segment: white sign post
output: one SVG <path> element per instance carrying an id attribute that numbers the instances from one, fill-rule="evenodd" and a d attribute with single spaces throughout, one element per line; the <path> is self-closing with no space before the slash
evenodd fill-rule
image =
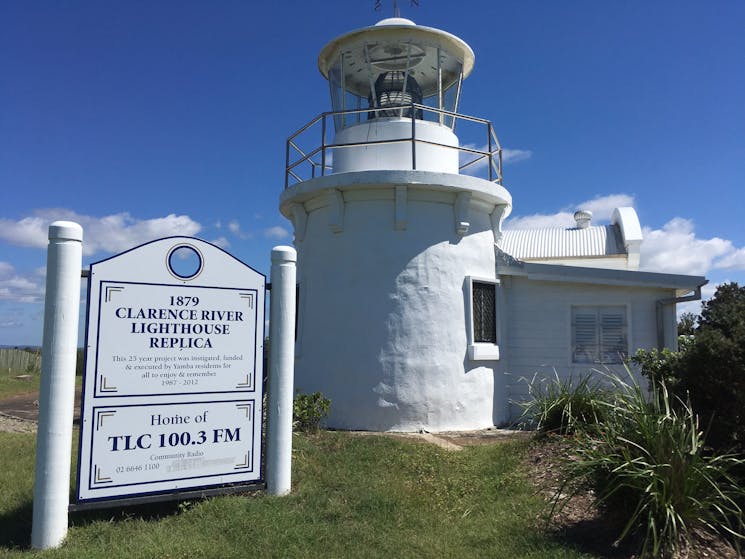
<path id="1" fill-rule="evenodd" d="M 265 277 L 212 244 L 189 237 L 173 237 L 154 241 L 90 266 L 86 367 L 83 391 L 78 477 L 78 502 L 82 504 L 115 499 L 132 499 L 162 493 L 183 492 L 262 480 L 261 450 Z"/>
<path id="2" fill-rule="evenodd" d="M 267 491 L 273 495 L 285 495 L 291 491 L 292 424 L 293 414 L 294 350 L 294 327 L 296 312 L 296 265 L 297 255 L 294 247 L 278 246 L 273 249 L 271 274 L 272 284 L 272 293 L 270 315 L 270 333 L 271 345 L 267 429 L 268 448 L 266 461 L 267 471 Z"/>
<path id="3" fill-rule="evenodd" d="M 68 524 L 69 486 L 72 430 L 80 291 L 80 270 L 82 262 L 82 248 L 83 230 L 77 223 L 58 221 L 50 224 L 44 319 L 43 348 L 35 473 L 31 543 L 33 548 L 44 549 L 60 546 L 66 535 Z"/>

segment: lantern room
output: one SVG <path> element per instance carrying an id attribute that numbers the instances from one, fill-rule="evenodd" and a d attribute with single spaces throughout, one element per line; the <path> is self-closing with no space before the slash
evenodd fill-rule
<path id="1" fill-rule="evenodd" d="M 348 33 L 334 40 L 324 47 L 319 57 L 319 70 L 329 81 L 335 132 L 333 162 L 333 173 L 380 169 L 417 169 L 458 174 L 459 166 L 458 139 L 453 132 L 462 82 L 473 68 L 474 54 L 468 45 L 457 37 L 440 30 L 416 25 L 413 21 L 396 17 L 382 20 L 373 26 Z M 415 154 L 399 142 L 407 137 L 418 144 Z"/>
<path id="2" fill-rule="evenodd" d="M 462 80 L 471 72 L 474 62 L 474 53 L 464 41 L 444 31 L 415 25 L 413 21 L 402 18 L 387 18 L 373 26 L 348 33 L 328 43 L 319 56 L 319 70 L 329 80 L 333 111 L 342 113 L 335 120 L 336 131 L 373 119 L 413 116 L 410 104 L 420 104 L 438 110 L 432 111 L 413 109 L 415 118 L 431 121 L 453 128 L 455 119 L 441 111 L 456 113 L 460 95 Z"/>

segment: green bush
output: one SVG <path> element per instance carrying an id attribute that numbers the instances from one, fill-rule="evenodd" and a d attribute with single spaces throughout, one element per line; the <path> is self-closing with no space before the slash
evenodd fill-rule
<path id="1" fill-rule="evenodd" d="M 624 526 L 618 540 L 633 539 L 639 541 L 642 557 L 670 557 L 688 541 L 695 530 L 701 529 L 730 537 L 735 540 L 745 538 L 745 525 L 741 504 L 745 498 L 745 491 L 733 474 L 733 470 L 742 467 L 745 460 L 733 455 L 710 455 L 704 452 L 704 438 L 696 416 L 687 402 L 673 399 L 663 382 L 652 385 L 651 394 L 642 389 L 629 373 L 629 382 L 609 374 L 616 395 L 614 399 L 600 403 L 607 408 L 604 423 L 588 427 L 572 439 L 574 457 L 566 463 L 566 482 L 554 497 L 554 506 L 559 507 L 576 493 L 589 487 L 595 492 L 601 510 L 623 519 Z"/>
<path id="2" fill-rule="evenodd" d="M 719 286 L 713 298 L 703 304 L 699 325 L 695 332 L 693 344 L 686 351 L 679 367 L 679 393 L 689 394 L 693 408 L 710 430 L 706 441 L 715 448 L 724 451 L 733 450 L 745 453 L 745 287 L 739 287 L 735 282 Z"/>
<path id="3" fill-rule="evenodd" d="M 580 429 L 585 425 L 602 422 L 607 408 L 601 404 L 608 396 L 607 391 L 603 389 L 597 379 L 597 375 L 590 373 L 582 376 L 575 382 L 571 376 L 562 380 L 556 372 L 554 378 L 539 378 L 536 374 L 528 383 L 529 400 L 517 404 L 524 408 L 519 421 L 524 425 L 546 433 L 570 434 Z"/>
<path id="4" fill-rule="evenodd" d="M 668 389 L 674 393 L 679 394 L 678 386 L 680 382 L 680 368 L 686 352 L 693 343 L 693 336 L 681 335 L 678 338 L 679 351 L 674 352 L 667 348 L 660 351 L 656 349 L 647 350 L 639 348 L 634 355 L 629 358 L 630 362 L 640 366 L 641 372 L 651 383 L 664 383 Z"/>
<path id="5" fill-rule="evenodd" d="M 319 392 L 315 392 L 311 394 L 297 394 L 293 403 L 293 423 L 294 429 L 299 431 L 313 433 L 318 431 L 322 420 L 327 417 L 330 410 L 330 400 L 326 398 Z"/>
<path id="6" fill-rule="evenodd" d="M 707 429 L 707 443 L 718 452 L 745 452 L 745 287 L 740 287 L 735 282 L 719 286 L 711 299 L 703 303 L 701 316 L 694 320 L 689 316 L 681 316 L 682 330 L 690 334 L 679 336 L 680 352 L 649 350 L 639 350 L 629 361 L 641 366 L 642 373 L 653 383 L 662 381 L 680 400 L 688 401 Z M 699 324 L 694 328 L 694 321 Z"/>
<path id="7" fill-rule="evenodd" d="M 697 315 L 691 312 L 685 312 L 680 315 L 677 326 L 677 331 L 679 336 L 690 336 L 694 334 L 696 326 L 696 323 L 698 319 Z"/>

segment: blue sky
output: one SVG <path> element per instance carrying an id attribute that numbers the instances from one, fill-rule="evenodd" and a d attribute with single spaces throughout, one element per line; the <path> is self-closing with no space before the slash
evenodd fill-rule
<path id="1" fill-rule="evenodd" d="M 278 213 L 278 198 L 284 185 L 285 138 L 330 106 L 327 84 L 317 70 L 317 53 L 334 37 L 391 15 L 391 1 L 375 13 L 373 0 L 331 0 L 320 2 L 175 1 L 59 1 L 7 0 L 0 2 L 0 311 L 0 344 L 37 344 L 41 342 L 47 226 L 56 219 L 72 219 L 84 225 L 86 264 L 152 239 L 175 234 L 194 235 L 224 247 L 240 259 L 267 274 L 271 247 L 292 242 L 291 224 Z M 474 71 L 464 84 L 460 112 L 491 120 L 508 155 L 504 183 L 513 195 L 512 227 L 566 223 L 577 207 L 590 207 L 601 223 L 616 205 L 634 205 L 645 230 L 641 265 L 649 270 L 707 275 L 713 286 L 728 279 L 745 285 L 745 6 L 741 0 L 577 0 L 491 0 L 460 2 L 421 0 L 418 9 L 401 0 L 402 14 L 421 24 L 450 31 L 469 43 L 477 55 Z"/>

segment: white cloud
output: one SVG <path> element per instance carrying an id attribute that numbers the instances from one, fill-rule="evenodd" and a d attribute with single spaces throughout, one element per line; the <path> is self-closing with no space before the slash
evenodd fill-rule
<path id="1" fill-rule="evenodd" d="M 89 216 L 65 209 L 42 209 L 34 211 L 34 216 L 15 221 L 7 219 L 0 219 L 0 239 L 19 246 L 46 248 L 48 244 L 48 227 L 53 221 L 64 220 L 77 222 L 84 228 L 83 253 L 90 256 L 100 251 L 109 252 L 119 252 L 158 238 L 177 235 L 192 236 L 201 231 L 201 225 L 188 216 L 171 214 L 164 217 L 149 219 L 137 219 L 126 212 L 100 217 Z"/>
<path id="2" fill-rule="evenodd" d="M 239 220 L 232 219 L 228 224 L 228 228 L 231 233 L 235 236 L 239 238 L 244 240 L 253 238 L 252 234 L 242 230 Z"/>
<path id="3" fill-rule="evenodd" d="M 634 197 L 626 194 L 612 194 L 605 196 L 599 196 L 591 200 L 583 202 L 577 206 L 577 209 L 591 210 L 593 214 L 593 220 L 602 221 L 609 221 L 615 208 L 622 207 L 634 206 Z"/>
<path id="4" fill-rule="evenodd" d="M 231 245 L 231 244 L 228 240 L 228 239 L 223 236 L 217 238 L 210 241 L 213 244 L 223 249 L 224 250 L 228 249 Z"/>
<path id="5" fill-rule="evenodd" d="M 736 269 L 745 270 L 745 246 L 724 256 L 715 262 L 714 267 L 722 269 Z"/>
<path id="6" fill-rule="evenodd" d="M 472 176 L 477 176 L 481 174 L 488 164 L 488 158 L 476 154 L 460 151 L 459 154 L 459 165 L 463 165 L 470 161 L 479 160 L 462 170 L 462 173 Z M 503 148 L 502 153 L 502 161 L 503 165 L 508 165 L 532 158 L 532 151 L 528 150 Z M 470 149 L 478 150 L 484 153 L 488 153 L 488 145 L 477 146 L 474 144 L 465 144 L 461 146 Z"/>
<path id="7" fill-rule="evenodd" d="M 4 280 L 12 276 L 14 272 L 14 267 L 9 263 L 0 261 L 0 281 Z"/>
<path id="8" fill-rule="evenodd" d="M 39 302 L 43 300 L 44 290 L 44 278 L 39 278 L 37 274 L 33 274 L 37 277 L 25 277 L 17 274 L 15 268 L 10 264 L 6 262 L 0 262 L 0 300 L 9 300 L 27 303 Z"/>
<path id="9" fill-rule="evenodd" d="M 0 219 L 0 239 L 4 240 L 14 245 L 28 247 L 43 248 L 47 246 L 48 242 L 48 227 L 52 220 L 48 220 L 41 217 L 27 217 L 18 221 L 14 221 L 6 219 Z"/>
<path id="10" fill-rule="evenodd" d="M 270 239 L 281 240 L 287 238 L 290 234 L 288 230 L 281 226 L 274 226 L 264 230 L 264 236 Z"/>
<path id="11" fill-rule="evenodd" d="M 228 227 L 229 231 L 235 235 L 240 235 L 241 233 L 240 223 L 236 220 L 232 220 L 228 223 Z"/>
<path id="12" fill-rule="evenodd" d="M 714 264 L 717 259 L 724 260 L 739 253 L 734 247 L 731 241 L 715 237 L 711 239 L 700 239 L 695 236 L 693 221 L 678 217 L 669 221 L 660 229 L 654 230 L 647 227 L 643 228 L 644 239 L 641 246 L 641 257 L 640 268 L 649 271 L 697 275 L 705 275 L 711 268 L 721 267 Z"/>
<path id="13" fill-rule="evenodd" d="M 504 148 L 502 151 L 502 161 L 504 165 L 515 163 L 529 159 L 532 157 L 532 150 L 512 149 Z"/>
<path id="14" fill-rule="evenodd" d="M 575 226 L 575 221 L 573 217 L 574 209 L 564 208 L 552 214 L 535 214 L 524 216 L 517 216 L 509 218 L 505 223 L 504 229 L 566 228 Z M 605 196 L 600 196 L 574 205 L 575 209 L 587 209 L 593 212 L 593 223 L 610 221 L 613 210 L 618 207 L 634 205 L 634 197 L 626 194 L 613 194 Z"/>

